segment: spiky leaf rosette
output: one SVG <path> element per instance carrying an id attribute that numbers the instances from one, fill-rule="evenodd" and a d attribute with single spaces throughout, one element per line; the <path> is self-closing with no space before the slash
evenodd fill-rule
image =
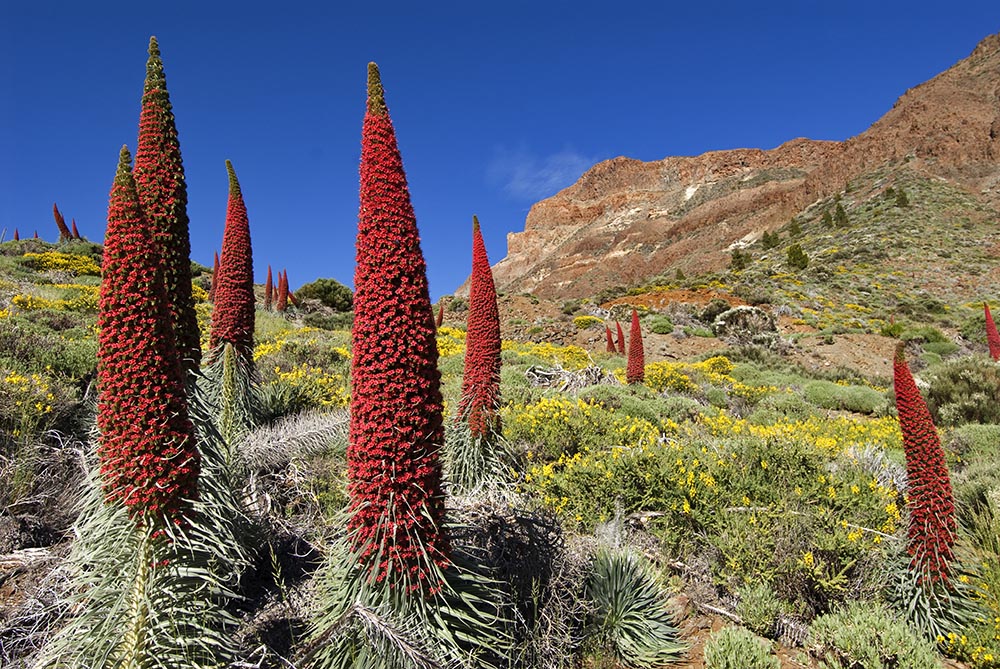
<path id="1" fill-rule="evenodd" d="M 266 281 L 264 289 L 264 309 L 267 311 L 271 311 L 272 307 L 274 286 L 271 266 L 268 264 Z"/>
<path id="2" fill-rule="evenodd" d="M 183 513 L 189 501 L 196 497 L 199 466 L 199 455 L 188 411 L 184 383 L 165 296 L 160 258 L 137 197 L 127 148 L 123 147 L 110 197 L 103 260 L 98 317 L 98 416 L 101 468 L 109 501 L 122 501 L 134 517 L 176 517 Z"/>
<path id="3" fill-rule="evenodd" d="M 955 508 L 948 470 L 939 438 L 926 404 L 918 390 L 904 356 L 904 343 L 899 343 L 894 360 L 894 384 L 897 411 L 902 434 L 908 481 L 908 505 L 910 516 L 908 535 L 908 551 L 911 558 L 911 568 L 917 575 L 920 583 L 931 586 L 948 582 L 950 566 L 954 559 L 953 547 L 955 539 Z"/>
<path id="4" fill-rule="evenodd" d="M 63 216 L 54 202 L 53 207 L 53 214 L 59 233 L 59 242 L 66 241 L 73 238 L 72 233 L 66 224 Z"/>
<path id="5" fill-rule="evenodd" d="M 424 260 L 401 157 L 387 109 L 377 66 L 369 64 L 368 104 L 363 126 L 359 226 L 357 240 L 354 307 L 350 446 L 348 452 L 350 507 L 349 533 L 356 553 L 372 581 L 388 580 L 393 587 L 432 593 L 440 586 L 437 568 L 448 565 L 449 545 L 442 528 L 445 513 L 439 450 L 443 442 L 442 405 L 436 341 Z"/>
<path id="6" fill-rule="evenodd" d="M 277 295 L 275 309 L 280 312 L 286 312 L 288 300 L 288 294 L 287 275 L 285 270 L 279 272 L 278 280 Z"/>
<path id="7" fill-rule="evenodd" d="M 644 380 L 644 354 L 641 328 L 637 311 L 633 308 L 629 342 L 626 375 L 627 384 L 641 384 Z"/>
<path id="8" fill-rule="evenodd" d="M 210 349 L 214 352 L 220 344 L 229 343 L 234 347 L 236 353 L 246 359 L 252 359 L 255 312 L 255 298 L 253 284 L 253 264 L 250 231 L 247 213 L 239 183 L 231 163 L 227 159 L 226 166 L 229 178 L 229 196 L 212 320 L 210 340 Z"/>
<path id="9" fill-rule="evenodd" d="M 197 371 L 201 359 L 200 337 L 192 291 L 186 186 L 175 120 L 167 90 L 163 66 L 156 38 L 151 36 L 140 119 L 134 173 L 142 209 L 152 229 L 162 259 L 166 293 L 179 354 L 185 370 Z"/>
<path id="10" fill-rule="evenodd" d="M 617 352 L 621 355 L 625 355 L 626 353 L 625 339 L 624 335 L 623 330 L 619 322 L 616 321 L 617 337 Z"/>
<path id="11" fill-rule="evenodd" d="M 237 622 L 226 610 L 226 602 L 233 598 L 233 589 L 251 562 L 246 540 L 248 524 L 235 494 L 230 468 L 226 465 L 219 436 L 196 394 L 192 399 L 191 410 L 202 451 L 199 497 L 194 501 L 183 525 L 135 525 L 125 505 L 106 502 L 100 473 L 88 457 L 88 474 L 74 534 L 76 538 L 67 566 L 72 580 L 68 623 L 44 649 L 36 667 L 66 669 L 118 669 L 124 667 L 163 669 L 229 666 L 236 658 L 234 633 Z"/>
<path id="12" fill-rule="evenodd" d="M 987 339 L 990 355 L 994 361 L 1000 361 L 1000 336 L 991 314 L 988 304 L 984 302 L 984 308 L 986 328 Z"/>
<path id="13" fill-rule="evenodd" d="M 586 587 L 586 595 L 593 607 L 586 634 L 625 666 L 636 669 L 649 669 L 666 665 L 676 660 L 686 647 L 678 641 L 679 635 L 671 620 L 672 616 L 667 607 L 667 594 L 660 586 L 651 566 L 639 555 L 627 549 L 602 549 L 595 557 L 592 567 L 592 573 Z"/>
<path id="14" fill-rule="evenodd" d="M 612 333 L 609 327 L 606 324 L 606 352 L 611 353 L 616 353 L 616 349 Z"/>

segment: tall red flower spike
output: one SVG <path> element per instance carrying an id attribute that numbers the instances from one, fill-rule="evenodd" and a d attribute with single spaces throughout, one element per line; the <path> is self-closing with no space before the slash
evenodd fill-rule
<path id="1" fill-rule="evenodd" d="M 368 64 L 368 98 L 362 139 L 360 207 L 355 279 L 350 439 L 347 451 L 350 501 L 349 535 L 359 559 L 374 580 L 429 594 L 441 587 L 433 568 L 449 564 L 449 543 L 443 528 L 445 513 L 439 452 L 444 439 L 437 347 L 425 265 L 407 183 L 376 64 Z"/>
<path id="2" fill-rule="evenodd" d="M 268 265 L 266 281 L 264 289 L 264 308 L 267 312 L 271 310 L 273 301 L 273 293 L 274 287 L 272 273 L 272 269 L 270 265 Z"/>
<path id="3" fill-rule="evenodd" d="M 209 300 L 214 303 L 217 286 L 220 267 L 220 260 L 218 252 L 214 252 L 213 269 L 210 286 L 209 295 Z"/>
<path id="4" fill-rule="evenodd" d="M 644 353 L 640 323 L 637 311 L 633 308 L 629 342 L 627 361 L 626 379 L 628 384 L 639 384 L 644 382 Z"/>
<path id="5" fill-rule="evenodd" d="M 987 339 L 990 355 L 994 361 L 1000 361 L 1000 335 L 993 320 L 988 304 L 984 302 L 984 307 Z"/>
<path id="6" fill-rule="evenodd" d="M 57 205 L 54 202 L 53 207 L 54 218 L 59 232 L 59 241 L 63 241 L 72 239 L 72 233 L 66 224 L 63 216 L 58 209 Z"/>
<path id="7" fill-rule="evenodd" d="M 902 434 L 909 488 L 908 493 L 908 505 L 910 512 L 908 551 L 911 557 L 911 568 L 916 572 L 921 583 L 947 582 L 950 564 L 954 556 L 953 549 L 956 528 L 954 503 L 948 470 L 938 434 L 924 400 L 918 390 L 904 356 L 905 344 L 899 343 L 894 360 L 894 384 L 897 411 Z"/>
<path id="8" fill-rule="evenodd" d="M 198 370 L 201 355 L 200 338 L 192 289 L 186 187 L 175 120 L 166 86 L 164 71 L 156 38 L 151 36 L 149 46 L 134 174 L 141 205 L 152 229 L 161 254 L 167 299 L 182 364 L 187 371 Z"/>
<path id="9" fill-rule="evenodd" d="M 39 236 L 37 230 L 35 230 L 34 233 L 34 237 L 35 239 L 39 239 Z"/>
<path id="10" fill-rule="evenodd" d="M 18 241 L 20 240 L 19 233 L 17 228 L 15 228 L 13 240 Z"/>
<path id="11" fill-rule="evenodd" d="M 289 290 L 287 294 L 288 294 L 288 300 L 293 306 L 298 307 L 299 303 L 293 292 Z M 286 274 L 286 285 L 287 283 L 287 272 Z"/>
<path id="12" fill-rule="evenodd" d="M 287 275 L 284 269 L 279 274 L 278 279 L 278 283 L 276 305 L 276 311 L 283 312 L 287 309 L 288 295 Z"/>
<path id="13" fill-rule="evenodd" d="M 467 421 L 473 436 L 482 437 L 499 430 L 499 417 L 497 413 L 500 397 L 501 341 L 496 289 L 478 219 L 473 216 L 473 247 L 466 343 L 463 379 L 458 414 Z"/>
<path id="14" fill-rule="evenodd" d="M 626 355 L 625 339 L 623 331 L 620 323 L 616 321 L 617 335 L 617 352 L 622 355 Z"/>
<path id="15" fill-rule="evenodd" d="M 228 206 L 220 259 L 210 337 L 210 347 L 213 351 L 221 343 L 229 343 L 248 360 L 252 356 L 255 315 L 255 298 L 253 284 L 253 268 L 251 238 L 247 213 L 240 186 L 231 163 L 228 159 L 226 164 L 229 180 Z"/>
<path id="16" fill-rule="evenodd" d="M 443 301 L 439 301 L 438 311 L 435 323 L 436 328 L 442 327 L 444 318 L 444 310 L 445 306 Z"/>
<path id="17" fill-rule="evenodd" d="M 82 238 L 79 232 L 74 218 L 72 221 L 71 228 L 72 238 L 77 239 L 82 239 Z"/>
<path id="18" fill-rule="evenodd" d="M 188 411 L 184 382 L 165 294 L 160 257 L 139 202 L 130 166 L 130 152 L 123 146 L 110 197 L 104 247 L 98 317 L 98 401 L 99 455 L 108 501 L 121 501 L 135 518 L 177 519 L 196 494 L 200 460 Z"/>
<path id="19" fill-rule="evenodd" d="M 610 329 L 606 324 L 606 351 L 609 353 L 615 353 L 616 349 L 612 334 Z"/>

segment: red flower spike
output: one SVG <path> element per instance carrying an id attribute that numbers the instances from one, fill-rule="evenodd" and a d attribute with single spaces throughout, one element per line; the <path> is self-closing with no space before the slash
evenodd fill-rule
<path id="1" fill-rule="evenodd" d="M 201 357 L 200 338 L 192 291 L 186 186 L 175 120 L 166 86 L 164 71 L 156 37 L 150 37 L 137 149 L 135 157 L 134 175 L 141 205 L 154 234 L 162 259 L 166 293 L 177 344 L 184 368 L 190 372 L 198 369 Z"/>
<path id="2" fill-rule="evenodd" d="M 185 388 L 165 294 L 160 257 L 138 199 L 127 148 L 123 147 L 110 197 L 103 260 L 98 316 L 98 405 L 97 424 L 100 432 L 98 453 L 108 501 L 121 501 L 137 521 L 144 516 L 159 517 L 161 521 L 179 519 L 196 495 L 200 461 L 187 406 Z"/>
<path id="3" fill-rule="evenodd" d="M 272 308 L 273 298 L 273 292 L 274 288 L 272 274 L 272 269 L 270 265 L 268 265 L 266 282 L 264 289 L 264 309 L 269 312 Z"/>
<path id="4" fill-rule="evenodd" d="M 496 289 L 478 219 L 473 216 L 473 252 L 463 378 L 458 415 L 468 422 L 472 435 L 481 437 L 499 430 L 499 416 L 497 412 L 500 398 L 501 342 Z"/>
<path id="5" fill-rule="evenodd" d="M 39 239 L 39 236 L 37 230 L 35 230 L 34 233 L 34 237 L 35 239 Z"/>
<path id="6" fill-rule="evenodd" d="M 288 296 L 287 275 L 284 269 L 279 273 L 278 282 L 276 306 L 276 310 L 283 313 L 287 308 Z"/>
<path id="7" fill-rule="evenodd" d="M 644 380 L 644 352 L 640 325 L 637 311 L 633 308 L 627 360 L 626 380 L 628 384 L 641 384 Z"/>
<path id="8" fill-rule="evenodd" d="M 82 238 L 79 232 L 74 218 L 72 219 L 71 230 L 72 238 L 75 239 L 82 239 Z"/>
<path id="9" fill-rule="evenodd" d="M 616 353 L 616 349 L 612 334 L 610 329 L 606 324 L 606 338 L 607 342 L 606 351 L 609 353 Z"/>
<path id="10" fill-rule="evenodd" d="M 288 300 L 293 306 L 298 307 L 299 305 L 298 301 L 293 292 L 292 293 L 289 289 L 288 294 Z M 287 282 L 287 275 L 286 277 L 286 284 Z"/>
<path id="11" fill-rule="evenodd" d="M 214 303 L 217 286 L 220 267 L 220 260 L 218 252 L 214 252 L 213 269 L 213 273 L 211 279 L 209 294 L 209 300 Z"/>
<path id="12" fill-rule="evenodd" d="M 988 304 L 984 302 L 984 306 L 987 340 L 989 348 L 989 353 L 994 361 L 1000 361 L 1000 335 L 993 320 Z"/>
<path id="13" fill-rule="evenodd" d="M 435 323 L 436 328 L 442 327 L 444 318 L 444 310 L 445 306 L 443 301 L 439 302 L 438 311 Z"/>
<path id="14" fill-rule="evenodd" d="M 617 335 L 617 352 L 621 355 L 626 355 L 625 339 L 623 331 L 620 323 L 616 321 Z"/>
<path id="15" fill-rule="evenodd" d="M 54 218 L 59 232 L 59 240 L 60 242 L 72 239 L 72 233 L 66 224 L 63 216 L 58 209 L 57 205 L 54 202 L 53 207 Z"/>
<path id="16" fill-rule="evenodd" d="M 15 228 L 14 235 L 13 237 L 14 241 L 18 241 L 20 240 L 19 233 L 17 228 Z"/>
<path id="17" fill-rule="evenodd" d="M 229 192 L 226 221 L 220 259 L 210 337 L 210 348 L 214 351 L 221 343 L 229 343 L 248 360 L 252 357 L 255 314 L 255 303 L 251 238 L 247 213 L 239 183 L 231 163 L 227 159 L 226 164 L 229 180 Z"/>
<path id="18" fill-rule="evenodd" d="M 350 437 L 347 453 L 350 501 L 349 535 L 361 563 L 368 569 L 371 580 L 430 594 L 440 586 L 432 566 L 447 567 L 450 548 L 443 528 L 445 513 L 439 452 L 444 439 L 436 340 L 423 255 L 400 153 L 386 105 L 377 67 L 371 62 L 368 75 L 368 101 L 362 140 L 360 207 L 355 279 Z"/>
<path id="19" fill-rule="evenodd" d="M 921 583 L 947 583 L 950 565 L 954 557 L 953 549 L 956 527 L 954 501 L 945 457 L 938 434 L 924 400 L 918 390 L 904 356 L 905 344 L 899 343 L 894 360 L 894 385 L 896 404 L 903 441 L 909 487 L 908 498 L 910 517 L 908 532 L 908 551 L 911 557 L 911 568 L 916 572 Z"/>

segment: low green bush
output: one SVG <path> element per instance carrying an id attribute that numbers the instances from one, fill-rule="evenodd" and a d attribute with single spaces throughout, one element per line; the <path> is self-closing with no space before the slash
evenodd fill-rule
<path id="1" fill-rule="evenodd" d="M 772 632 L 776 618 L 782 611 L 783 606 L 771 585 L 764 580 L 754 580 L 738 589 L 739 602 L 736 607 L 736 611 L 745 626 L 756 635 L 770 636 Z"/>
<path id="2" fill-rule="evenodd" d="M 986 356 L 972 355 L 944 362 L 923 375 L 930 385 L 926 395 L 927 404 L 937 426 L 954 426 L 970 423 L 981 423 L 1000 424 L 1000 370 L 1000 366 Z"/>
<path id="3" fill-rule="evenodd" d="M 828 381 L 818 380 L 807 383 L 802 390 L 806 400 L 821 408 L 836 410 L 843 410 L 872 415 L 885 410 L 887 406 L 886 396 L 881 392 L 865 386 L 843 385 Z"/>
<path id="4" fill-rule="evenodd" d="M 713 633 L 706 642 L 704 648 L 705 669 L 780 669 L 780 661 L 772 653 L 769 643 L 745 628 L 730 626 Z"/>
<path id="5" fill-rule="evenodd" d="M 674 331 L 674 325 L 670 318 L 664 315 L 656 315 L 649 319 L 647 326 L 648 330 L 653 333 L 662 335 L 669 334 Z"/>
<path id="6" fill-rule="evenodd" d="M 939 669 L 940 665 L 933 644 L 917 636 L 883 606 L 877 603 L 856 601 L 849 603 L 841 610 L 818 617 L 810 628 L 809 651 L 823 669 Z"/>

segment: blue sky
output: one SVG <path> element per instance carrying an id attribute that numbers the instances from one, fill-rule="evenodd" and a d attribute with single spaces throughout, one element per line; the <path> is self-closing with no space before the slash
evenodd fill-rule
<path id="1" fill-rule="evenodd" d="M 358 165 L 367 61 L 378 61 L 408 176 L 434 299 L 455 290 L 471 269 L 471 216 L 479 215 L 492 263 L 506 255 L 506 233 L 521 230 L 530 205 L 568 186 L 597 161 L 621 155 L 647 160 L 738 147 L 772 148 L 791 138 L 844 139 L 866 130 L 902 93 L 965 58 L 985 35 L 1000 31 L 1000 7 L 994 0 L 953 3 L 905 2 L 667 2 L 390 2 L 57 2 L 6 0 L 0 7 L 0 227 L 54 239 L 53 202 L 93 240 L 102 238 L 110 187 L 120 146 L 135 147 L 148 37 L 155 34 L 160 42 L 186 170 L 194 260 L 209 265 L 221 241 L 228 187 L 224 160 L 232 159 L 243 189 L 253 234 L 257 280 L 263 281 L 267 264 L 288 269 L 292 288 L 322 276 L 352 284 L 358 197 Z"/>

